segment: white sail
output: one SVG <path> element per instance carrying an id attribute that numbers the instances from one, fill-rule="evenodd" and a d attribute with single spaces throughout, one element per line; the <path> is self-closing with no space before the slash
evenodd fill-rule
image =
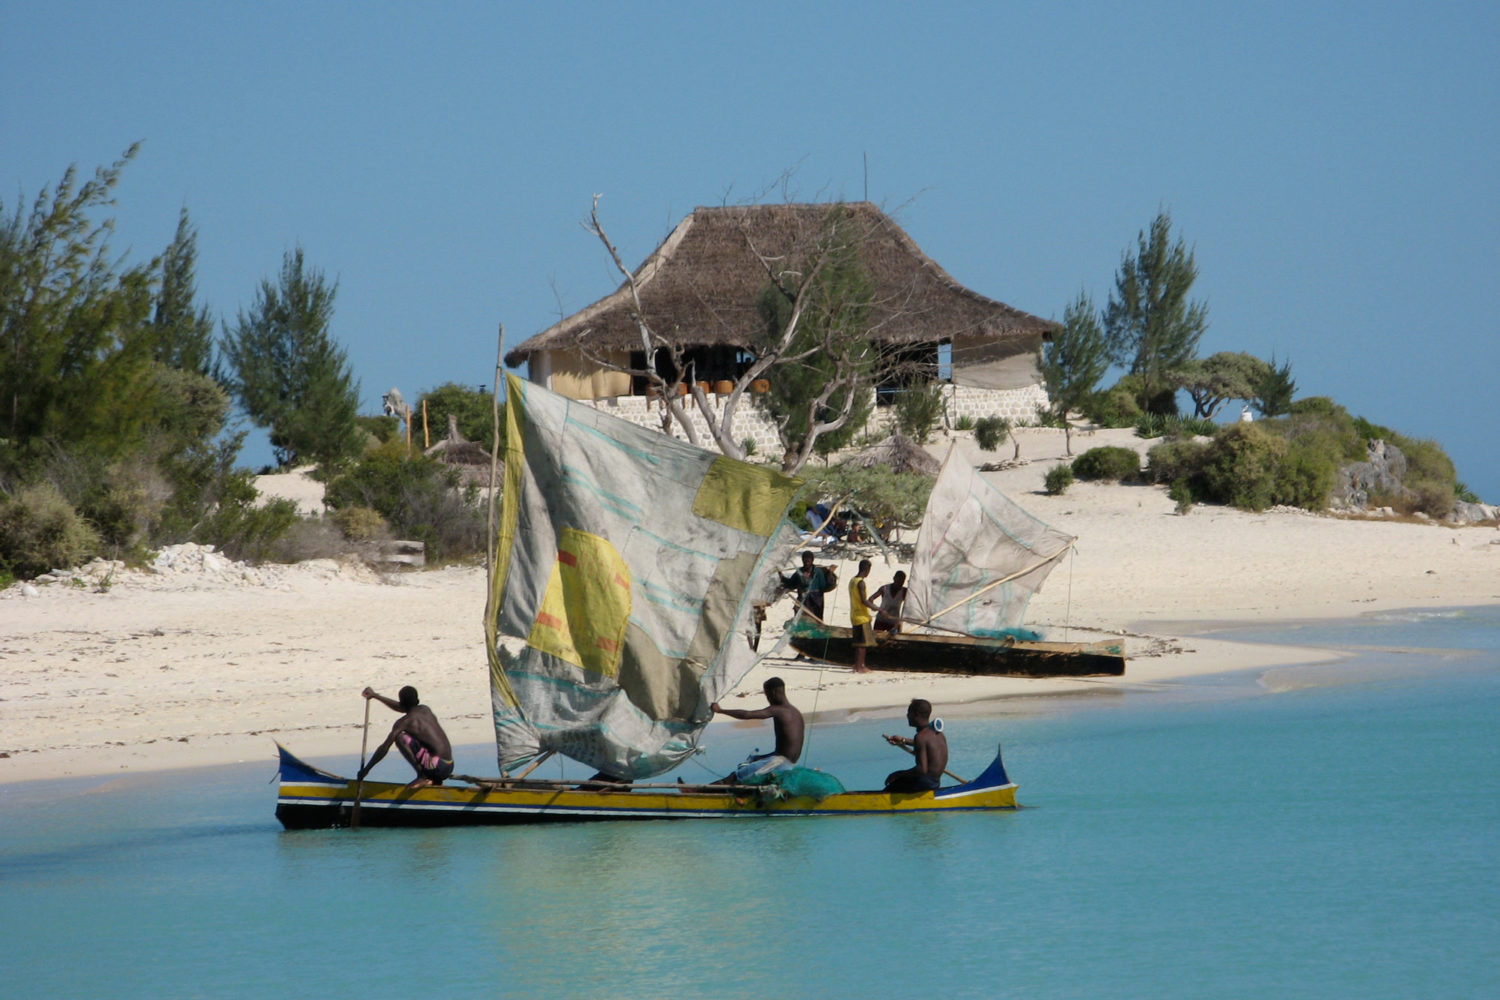
<path id="1" fill-rule="evenodd" d="M 770 600 L 778 580 L 774 569 L 791 555 L 799 536 L 785 514 L 801 481 L 766 468 L 739 462 L 637 426 L 508 375 L 504 491 L 487 627 L 491 653 L 492 695 L 500 767 L 505 771 L 550 749 L 618 777 L 643 778 L 667 771 L 695 750 L 699 734 L 711 717 L 710 703 L 724 696 L 756 662 L 754 604 Z"/>
<path id="2" fill-rule="evenodd" d="M 1005 635 L 1021 625 L 1030 599 L 1075 539 L 1027 513 L 979 475 L 973 466 L 949 453 L 933 489 L 916 540 L 904 617 L 936 628 L 969 635 L 992 636 Z"/>

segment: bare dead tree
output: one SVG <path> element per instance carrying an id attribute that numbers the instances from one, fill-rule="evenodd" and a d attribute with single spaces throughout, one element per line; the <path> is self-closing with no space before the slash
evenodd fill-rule
<path id="1" fill-rule="evenodd" d="M 800 402 L 806 433 L 783 456 L 783 472 L 796 473 L 813 455 L 819 438 L 844 428 L 855 413 L 858 394 L 871 388 L 870 372 L 882 365 L 893 368 L 871 329 L 850 330 L 837 324 L 817 324 L 813 339 L 801 336 L 824 291 L 820 283 L 831 260 L 856 257 L 870 234 L 842 205 L 832 203 L 814 231 L 799 231 L 786 246 L 759 247 L 748 223 L 739 226 L 744 243 L 765 274 L 768 286 L 788 304 L 785 320 L 754 343 L 744 345 L 752 360 L 733 380 L 716 411 L 696 378 L 685 345 L 657 334 L 646 319 L 638 275 L 627 268 L 599 218 L 600 195 L 595 194 L 585 229 L 602 243 L 630 293 L 630 313 L 639 335 L 644 364 L 640 367 L 622 364 L 579 339 L 576 349 L 599 367 L 643 379 L 663 401 L 662 430 L 680 427 L 688 440 L 699 445 L 699 432 L 683 404 L 690 397 L 719 451 L 732 458 L 745 459 L 745 449 L 733 430 L 739 405 L 754 383 L 779 366 L 808 365 L 817 358 L 831 359 L 833 374 Z M 683 397 L 661 372 L 656 360 L 665 351 L 672 369 L 688 388 Z"/>

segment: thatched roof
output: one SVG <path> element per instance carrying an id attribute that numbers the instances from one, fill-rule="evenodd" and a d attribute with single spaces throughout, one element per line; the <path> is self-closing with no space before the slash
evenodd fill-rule
<path id="1" fill-rule="evenodd" d="M 898 432 L 878 444 L 865 448 L 842 460 L 840 464 L 851 464 L 864 468 L 886 466 L 896 473 L 912 473 L 936 478 L 942 464 L 918 444 Z"/>
<path id="2" fill-rule="evenodd" d="M 762 258 L 773 260 L 777 268 L 796 272 L 827 242 L 829 221 L 837 211 L 840 240 L 847 233 L 862 245 L 862 261 L 875 286 L 870 330 L 882 341 L 893 344 L 936 343 L 956 338 L 1023 339 L 1033 348 L 1054 324 L 964 288 L 919 249 L 907 234 L 872 203 L 790 204 L 698 208 L 682 222 L 635 273 L 646 321 L 654 333 L 685 346 L 742 346 L 756 341 L 761 325 L 756 303 L 769 278 Z M 505 355 L 505 364 L 515 366 L 539 351 L 572 348 L 585 341 L 592 351 L 639 350 L 641 344 L 628 283 L 614 293 L 528 339 Z"/>

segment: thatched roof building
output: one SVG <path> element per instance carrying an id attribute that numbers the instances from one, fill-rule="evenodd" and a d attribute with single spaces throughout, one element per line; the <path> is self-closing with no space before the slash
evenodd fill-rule
<path id="1" fill-rule="evenodd" d="M 990 388 L 1012 388 L 1035 383 L 1034 355 L 1054 324 L 963 287 L 917 246 L 910 237 L 875 205 L 865 202 L 844 204 L 790 204 L 696 208 L 634 273 L 645 320 L 653 332 L 679 345 L 693 347 L 699 378 L 734 378 L 741 348 L 759 338 L 762 322 L 756 303 L 768 283 L 767 266 L 796 273 L 827 244 L 830 219 L 838 213 L 839 239 L 850 238 L 860 246 L 861 261 L 874 286 L 870 330 L 878 340 L 901 349 L 929 350 L 935 367 L 939 344 L 952 344 L 955 382 Z M 574 398 L 602 398 L 638 393 L 644 388 L 621 373 L 608 371 L 599 361 L 640 368 L 645 364 L 628 282 L 605 298 L 533 336 L 506 354 L 507 365 L 530 364 L 532 378 Z"/>

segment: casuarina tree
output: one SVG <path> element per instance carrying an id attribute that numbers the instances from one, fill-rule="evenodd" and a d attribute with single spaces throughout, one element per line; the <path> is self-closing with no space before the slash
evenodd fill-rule
<path id="1" fill-rule="evenodd" d="M 278 281 L 263 280 L 249 313 L 241 311 L 232 329 L 226 322 L 220 344 L 223 363 L 220 375 L 253 423 L 268 430 L 278 463 L 285 467 L 300 461 L 313 461 L 326 467 L 354 454 L 361 440 L 355 423 L 358 389 L 343 351 L 328 334 L 337 287 L 326 280 L 322 272 L 305 264 L 303 249 L 286 252 Z"/>
<path id="2" fill-rule="evenodd" d="M 1108 350 L 1092 299 L 1086 292 L 1081 292 L 1065 311 L 1063 325 L 1043 347 L 1039 367 L 1055 416 L 1062 421 L 1065 432 L 1065 450 L 1071 455 L 1071 427 L 1067 421 L 1068 412 L 1079 408 L 1092 393 L 1109 366 Z"/>
<path id="3" fill-rule="evenodd" d="M 1193 252 L 1180 240 L 1172 241 L 1170 214 L 1161 210 L 1147 232 L 1139 232 L 1136 253 L 1125 252 L 1104 316 L 1104 329 L 1113 361 L 1141 379 L 1140 406 L 1149 412 L 1174 412 L 1171 372 L 1196 356 L 1198 343 L 1207 327 L 1207 304 L 1189 300 L 1188 295 L 1197 273 Z"/>

